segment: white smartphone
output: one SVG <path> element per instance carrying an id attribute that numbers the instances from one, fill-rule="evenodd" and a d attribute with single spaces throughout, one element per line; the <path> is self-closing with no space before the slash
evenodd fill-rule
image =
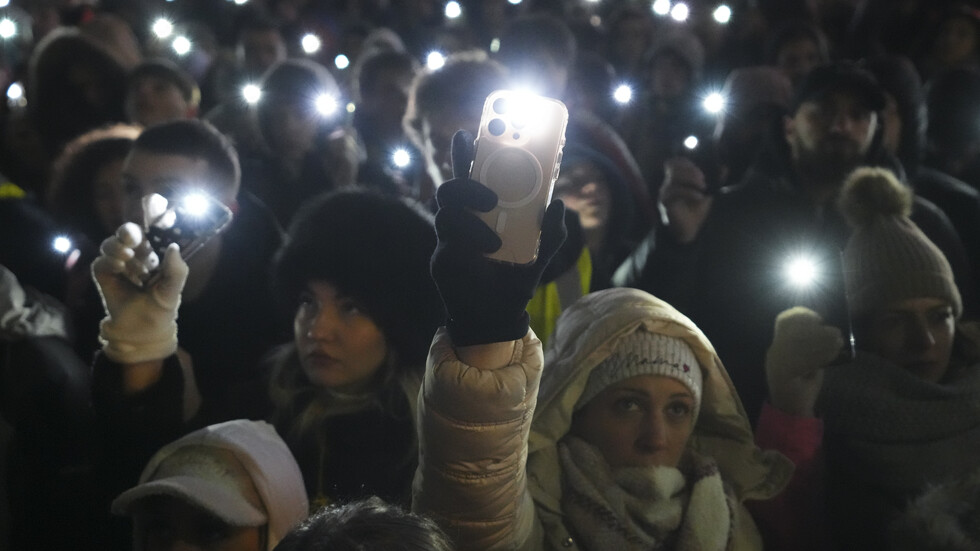
<path id="1" fill-rule="evenodd" d="M 568 115 L 565 105 L 558 100 L 511 90 L 497 90 L 486 98 L 475 146 L 475 155 L 469 177 L 493 190 L 498 195 L 498 205 L 489 213 L 476 213 L 502 240 L 501 249 L 486 256 L 496 260 L 518 264 L 529 264 L 537 258 L 542 219 L 552 196 L 554 185 L 559 173 Z"/>

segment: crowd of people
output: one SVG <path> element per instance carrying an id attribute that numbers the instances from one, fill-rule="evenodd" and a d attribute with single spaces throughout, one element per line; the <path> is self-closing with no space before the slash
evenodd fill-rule
<path id="1" fill-rule="evenodd" d="M 966 551 L 980 548 L 980 42 L 980 4 L 971 1 L 421 0 L 412 2 L 289 0 L 0 0 L 0 355 L 0 549 L 431 550 L 547 549 L 794 550 L 877 549 Z M 542 213 L 537 258 L 527 265 L 491 260 L 502 239 L 478 215 L 496 208 L 499 197 L 470 173 L 485 97 L 499 89 L 520 89 L 565 102 L 569 115 L 553 200 Z M 205 193 L 231 221 L 206 240 L 159 246 L 151 218 L 191 193 Z"/>

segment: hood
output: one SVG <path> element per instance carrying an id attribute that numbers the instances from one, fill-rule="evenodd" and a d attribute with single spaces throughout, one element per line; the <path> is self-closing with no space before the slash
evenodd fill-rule
<path id="1" fill-rule="evenodd" d="M 543 522 L 560 519 L 561 479 L 557 444 L 570 430 L 574 406 L 583 392 L 592 370 L 611 354 L 620 339 L 642 327 L 649 332 L 683 339 L 695 353 L 703 373 L 702 406 L 688 447 L 716 461 L 725 482 L 731 485 L 738 499 L 766 499 L 774 496 L 786 485 L 793 470 L 792 462 L 775 451 L 763 451 L 756 447 L 750 423 L 727 372 L 708 339 L 690 320 L 668 304 L 645 292 L 636 289 L 616 288 L 590 294 L 580 299 L 560 316 L 545 355 L 545 366 L 529 441 L 528 471 L 530 488 Z"/>

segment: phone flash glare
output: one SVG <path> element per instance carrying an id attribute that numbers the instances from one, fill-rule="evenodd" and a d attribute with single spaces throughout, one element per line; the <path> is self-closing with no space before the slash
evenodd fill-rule
<path id="1" fill-rule="evenodd" d="M 810 286 L 817 280 L 817 268 L 816 264 L 811 258 L 803 256 L 797 256 L 789 260 L 785 266 L 785 274 L 789 282 L 794 286 L 798 288 L 805 288 Z"/>
<path id="2" fill-rule="evenodd" d="M 679 2 L 673 6 L 670 10 L 670 15 L 672 19 L 679 22 L 683 22 L 687 20 L 689 16 L 690 10 L 687 4 Z"/>
<path id="3" fill-rule="evenodd" d="M 509 4 L 514 5 L 518 5 L 522 3 L 522 0 L 508 0 Z"/>
<path id="4" fill-rule="evenodd" d="M 411 161 L 411 156 L 408 151 L 402 148 L 399 148 L 393 152 L 392 157 L 392 163 L 398 168 L 404 168 L 408 167 Z"/>
<path id="5" fill-rule="evenodd" d="M 175 52 L 178 56 L 183 56 L 190 52 L 192 45 L 190 41 L 187 37 L 181 35 L 175 38 L 172 43 L 172 47 Z"/>
<path id="6" fill-rule="evenodd" d="M 441 69 L 445 63 L 445 56 L 441 53 L 437 51 L 433 51 L 428 53 L 426 57 L 426 66 L 429 70 L 433 71 Z"/>
<path id="7" fill-rule="evenodd" d="M 198 193 L 193 193 L 186 196 L 182 199 L 183 206 L 186 212 L 191 215 L 197 217 L 205 215 L 208 211 L 209 205 L 208 198 Z"/>
<path id="8" fill-rule="evenodd" d="M 256 104 L 261 98 L 262 93 L 261 89 L 258 85 L 252 84 L 248 84 L 243 87 L 242 91 L 242 95 L 245 101 L 249 104 Z"/>
<path id="9" fill-rule="evenodd" d="M 724 109 L 727 102 L 725 97 L 720 93 L 714 92 L 707 95 L 704 99 L 702 104 L 704 108 L 708 113 L 715 114 L 721 113 Z"/>
<path id="10" fill-rule="evenodd" d="M 165 39 L 172 35 L 174 28 L 173 23 L 164 18 L 159 18 L 154 21 L 151 29 L 156 37 L 160 39 Z"/>
<path id="11" fill-rule="evenodd" d="M 732 12 L 731 8 L 725 4 L 720 4 L 713 12 L 713 17 L 716 22 L 720 24 L 727 24 L 731 21 Z"/>
<path id="12" fill-rule="evenodd" d="M 670 0 L 655 0 L 651 7 L 653 12 L 657 15 L 661 16 L 665 16 L 669 14 L 671 9 L 671 4 Z"/>
<path id="13" fill-rule="evenodd" d="M 52 243 L 52 247 L 55 251 L 59 253 L 64 254 L 68 253 L 72 248 L 72 244 L 71 240 L 67 237 L 62 235 L 58 235 L 53 239 Z"/>
<path id="14" fill-rule="evenodd" d="M 692 150 L 698 147 L 699 140 L 695 135 L 691 135 L 684 139 L 683 144 L 687 149 Z"/>
<path id="15" fill-rule="evenodd" d="M 323 93 L 318 95 L 315 101 L 315 106 L 318 113 L 322 116 L 329 116 L 336 112 L 338 105 L 336 98 L 329 94 Z"/>
<path id="16" fill-rule="evenodd" d="M 337 69 L 342 70 L 346 69 L 350 64 L 350 60 L 346 55 L 342 54 L 338 54 L 334 59 L 334 64 Z"/>
<path id="17" fill-rule="evenodd" d="M 0 38 L 9 39 L 13 37 L 17 34 L 17 30 L 16 25 L 12 19 L 6 18 L 0 20 Z"/>
<path id="18" fill-rule="evenodd" d="M 613 93 L 613 97 L 616 102 L 620 104 L 628 104 L 632 99 L 633 92 L 631 87 L 625 84 L 621 84 L 616 87 Z"/>
<path id="19" fill-rule="evenodd" d="M 306 54 L 313 54 L 319 51 L 321 47 L 321 41 L 318 36 L 312 33 L 306 33 L 301 40 L 301 47 Z"/>
<path id="20" fill-rule="evenodd" d="M 7 89 L 7 98 L 13 102 L 17 102 L 23 98 L 24 94 L 24 89 L 22 85 L 18 82 L 13 82 Z"/>
<path id="21" fill-rule="evenodd" d="M 446 3 L 444 12 L 447 19 L 455 19 L 459 17 L 462 13 L 462 9 L 458 1 L 451 1 Z"/>

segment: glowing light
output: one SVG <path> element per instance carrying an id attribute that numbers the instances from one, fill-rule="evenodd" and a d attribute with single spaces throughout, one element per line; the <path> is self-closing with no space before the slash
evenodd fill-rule
<path id="1" fill-rule="evenodd" d="M 670 0 L 655 0 L 652 5 L 652 11 L 656 14 L 660 16 L 665 16 L 669 14 L 671 10 L 671 4 Z"/>
<path id="2" fill-rule="evenodd" d="M 0 38 L 7 39 L 14 37 L 17 33 L 16 25 L 12 19 L 5 18 L 0 21 Z"/>
<path id="3" fill-rule="evenodd" d="M 633 92 L 631 87 L 626 84 L 621 84 L 615 88 L 613 95 L 614 100 L 618 103 L 623 104 L 629 103 L 632 99 Z"/>
<path id="4" fill-rule="evenodd" d="M 335 97 L 327 93 L 323 93 L 318 95 L 315 101 L 315 106 L 318 113 L 322 116 L 327 116 L 333 114 L 338 108 L 338 103 Z"/>
<path id="5" fill-rule="evenodd" d="M 9 0 L 0 0 L 0 8 L 3 8 L 8 6 L 10 2 Z"/>
<path id="6" fill-rule="evenodd" d="M 63 235 L 59 235 L 54 238 L 52 242 L 52 246 L 54 250 L 60 253 L 64 254 L 69 252 L 72 247 L 72 243 L 70 239 Z"/>
<path id="7" fill-rule="evenodd" d="M 154 34 L 160 39 L 164 39 L 172 35 L 174 28 L 172 22 L 164 18 L 158 18 L 153 24 L 151 28 Z"/>
<path id="8" fill-rule="evenodd" d="M 18 101 L 24 97 L 24 90 L 23 85 L 18 82 L 14 82 L 8 87 L 7 92 L 7 99 L 14 101 Z"/>
<path id="9" fill-rule="evenodd" d="M 696 136 L 690 135 L 683 141 L 683 145 L 688 149 L 692 150 L 696 148 L 699 144 L 699 140 Z"/>
<path id="10" fill-rule="evenodd" d="M 248 84 L 243 87 L 242 91 L 242 95 L 245 101 L 249 104 L 254 104 L 258 102 L 261 98 L 262 93 L 261 89 L 258 85 L 252 84 Z"/>
<path id="11" fill-rule="evenodd" d="M 676 3 L 670 10 L 670 15 L 672 19 L 679 22 L 683 22 L 687 20 L 690 12 L 688 5 L 684 3 Z"/>
<path id="12" fill-rule="evenodd" d="M 727 102 L 725 97 L 721 94 L 717 92 L 713 92 L 706 96 L 703 101 L 703 106 L 706 111 L 712 114 L 716 114 L 723 111 Z"/>
<path id="13" fill-rule="evenodd" d="M 199 193 L 194 193 L 184 197 L 182 203 L 187 213 L 193 216 L 203 216 L 209 209 L 209 202 L 207 197 Z"/>
<path id="14" fill-rule="evenodd" d="M 455 1 L 451 1 L 446 3 L 444 11 L 446 17 L 450 19 L 455 19 L 459 17 L 462 13 L 462 9 L 459 3 Z"/>
<path id="15" fill-rule="evenodd" d="M 411 156 L 408 151 L 402 148 L 399 148 L 393 152 L 392 157 L 392 161 L 394 165 L 398 168 L 405 168 L 410 165 L 411 160 Z"/>
<path id="16" fill-rule="evenodd" d="M 316 35 L 312 33 L 306 33 L 301 39 L 301 47 L 306 54 L 313 54 L 319 51 L 322 45 L 320 38 Z"/>
<path id="17" fill-rule="evenodd" d="M 176 37 L 172 42 L 172 46 L 174 50 L 178 55 L 182 56 L 187 54 L 191 49 L 192 45 L 190 41 L 187 37 L 181 35 Z"/>
<path id="18" fill-rule="evenodd" d="M 346 111 L 351 114 L 353 114 L 356 110 L 356 106 L 354 102 L 349 102 L 346 106 Z"/>
<path id="19" fill-rule="evenodd" d="M 247 3 L 248 3 L 249 0 L 234 0 L 234 3 L 237 5 L 243 5 Z"/>
<path id="20" fill-rule="evenodd" d="M 732 14 L 732 11 L 730 7 L 724 4 L 720 4 L 713 12 L 713 17 L 715 21 L 721 24 L 726 24 L 730 22 Z"/>
<path id="21" fill-rule="evenodd" d="M 817 278 L 817 268 L 816 264 L 811 258 L 804 256 L 797 256 L 789 260 L 785 267 L 785 274 L 789 282 L 795 286 L 801 288 L 808 287 L 814 283 Z"/>
<path id="22" fill-rule="evenodd" d="M 441 68 L 445 65 L 445 56 L 441 53 L 437 51 L 432 51 L 427 55 L 426 60 L 426 65 L 428 69 L 433 71 L 437 70 Z"/>
<path id="23" fill-rule="evenodd" d="M 338 54 L 334 59 L 334 64 L 336 68 L 342 70 L 347 68 L 350 64 L 350 60 L 346 55 L 342 54 Z"/>
<path id="24" fill-rule="evenodd" d="M 512 5 L 518 5 L 522 3 L 522 0 L 508 0 L 508 2 Z"/>
<path id="25" fill-rule="evenodd" d="M 500 42 L 499 38 L 493 38 L 490 43 L 490 47 L 489 48 L 491 53 L 495 53 L 499 51 L 500 43 Z"/>

